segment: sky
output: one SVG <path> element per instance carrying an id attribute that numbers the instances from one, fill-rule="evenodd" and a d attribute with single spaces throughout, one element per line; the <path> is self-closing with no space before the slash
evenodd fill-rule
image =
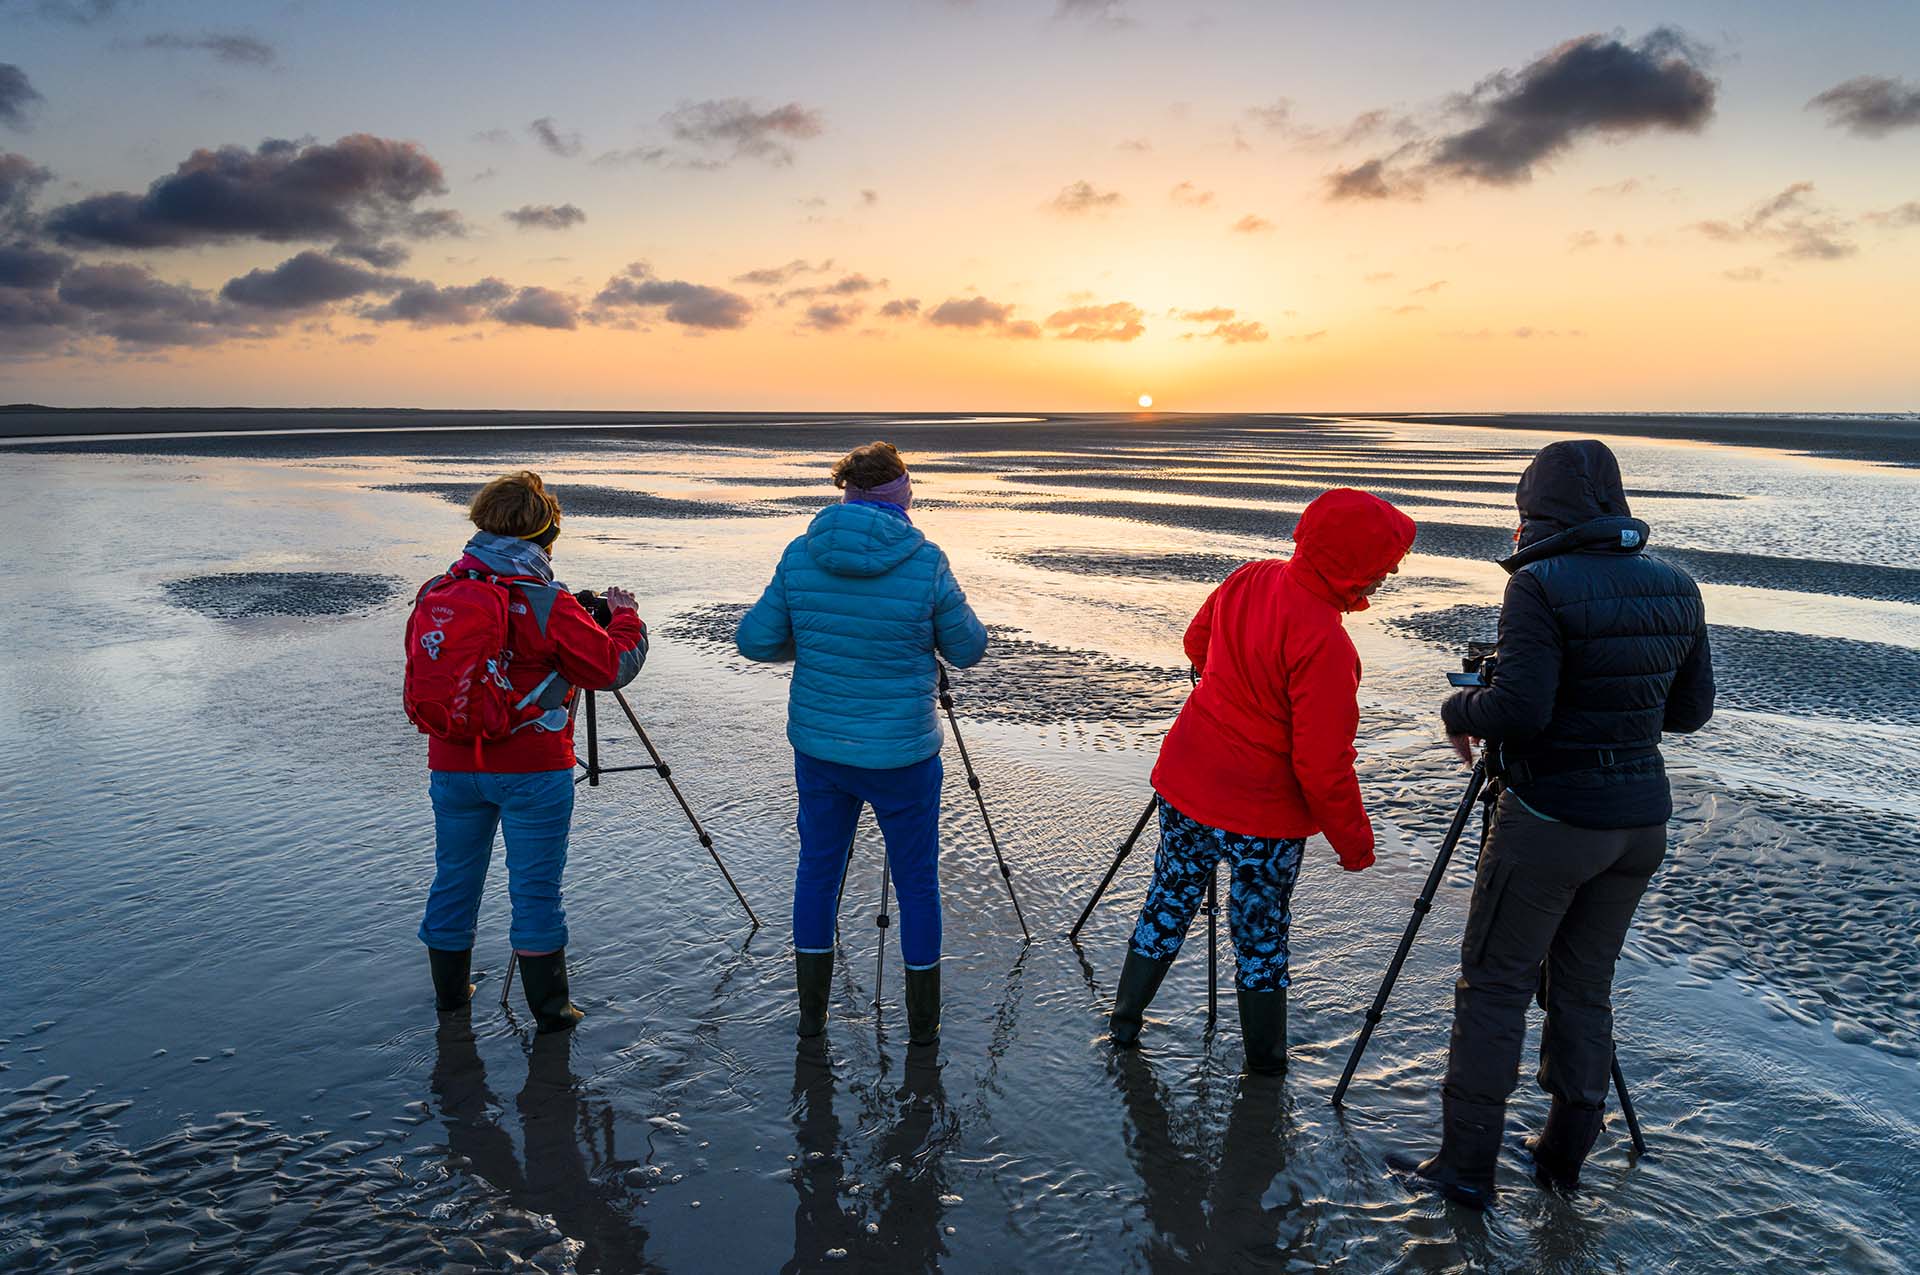
<path id="1" fill-rule="evenodd" d="M 0 401 L 58 404 L 794 410 L 1126 410 L 1143 394 L 1172 411 L 1920 411 L 1920 5 L 1901 3 L 1150 3 L 1145 0 L 876 0 L 872 3 L 166 3 L 162 0 L 0 0 Z"/>

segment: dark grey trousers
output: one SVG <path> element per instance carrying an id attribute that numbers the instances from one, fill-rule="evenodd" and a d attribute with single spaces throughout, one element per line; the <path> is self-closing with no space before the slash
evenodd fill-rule
<path id="1" fill-rule="evenodd" d="M 1448 1095 L 1459 1101 L 1503 1105 L 1517 1083 L 1528 1002 L 1541 993 L 1546 1011 L 1538 1079 L 1545 1091 L 1565 1102 L 1596 1109 L 1605 1105 L 1613 1054 L 1611 988 L 1615 965 L 1635 910 L 1666 850 L 1666 825 L 1608 830 L 1583 828 L 1535 816 L 1509 791 L 1498 802 L 1495 822 L 1479 861 L 1463 942 L 1446 1083 Z"/>

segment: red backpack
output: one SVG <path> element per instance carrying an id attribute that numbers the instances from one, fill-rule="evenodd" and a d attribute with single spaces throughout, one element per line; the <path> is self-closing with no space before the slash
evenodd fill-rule
<path id="1" fill-rule="evenodd" d="M 477 763 L 481 762 L 484 741 L 508 738 L 519 726 L 540 716 L 540 708 L 516 699 L 508 671 L 514 655 L 508 647 L 508 609 L 511 586 L 545 583 L 534 576 L 498 576 L 473 570 L 450 571 L 421 587 L 407 626 L 403 702 L 408 717 L 423 734 L 454 742 L 472 741 Z"/>

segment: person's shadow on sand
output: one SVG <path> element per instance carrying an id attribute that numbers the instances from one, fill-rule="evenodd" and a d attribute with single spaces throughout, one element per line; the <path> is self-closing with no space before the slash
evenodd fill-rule
<path id="1" fill-rule="evenodd" d="M 1200 1125 L 1182 1129 L 1170 1114 L 1165 1091 L 1145 1057 L 1131 1050 L 1116 1057 L 1114 1075 L 1128 1115 L 1127 1152 L 1142 1183 L 1141 1203 L 1153 1232 L 1145 1248 L 1147 1267 L 1154 1271 L 1270 1270 L 1284 1257 L 1276 1246 L 1290 1211 L 1285 1206 L 1269 1209 L 1263 1202 L 1270 1186 L 1285 1167 L 1289 1124 L 1283 1081 L 1267 1077 L 1242 1077 L 1231 1108 L 1216 1160 L 1207 1153 L 1211 1130 Z"/>
<path id="2" fill-rule="evenodd" d="M 879 1232 L 869 1235 L 862 1219 L 870 1209 L 843 1202 L 841 1183 L 848 1173 L 847 1151 L 841 1141 L 841 1122 L 834 1109 L 835 1079 L 823 1040 L 801 1040 L 796 1051 L 793 1103 L 797 1156 L 793 1177 L 797 1196 L 793 1257 L 780 1269 L 786 1275 L 824 1270 L 905 1272 L 938 1271 L 945 1255 L 941 1197 L 947 1193 L 942 1153 L 951 1136 L 951 1117 L 936 1051 L 909 1047 L 900 1085 L 889 1093 L 898 1104 L 891 1125 L 875 1144 L 876 1162 L 863 1185 Z"/>
<path id="3" fill-rule="evenodd" d="M 437 1038 L 438 1054 L 431 1080 L 451 1153 L 468 1161 L 473 1172 L 503 1192 L 517 1209 L 553 1216 L 563 1234 L 584 1245 L 576 1261 L 582 1271 L 636 1272 L 660 1269 L 644 1257 L 647 1234 L 592 1178 L 581 1140 L 594 1147 L 596 1130 L 611 1144 L 611 1120 L 597 1120 L 570 1068 L 571 1032 L 534 1037 L 526 1082 L 516 1099 L 525 1146 L 524 1167 L 511 1138 L 493 1113 L 499 1102 L 490 1089 L 471 1025 L 461 1016 L 448 1015 L 440 1025 Z M 595 1150 L 595 1163 L 612 1162 L 611 1145 L 603 1156 Z"/>

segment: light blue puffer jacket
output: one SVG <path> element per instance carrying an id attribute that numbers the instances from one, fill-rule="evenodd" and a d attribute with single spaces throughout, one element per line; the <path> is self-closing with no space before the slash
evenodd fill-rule
<path id="1" fill-rule="evenodd" d="M 785 550 L 768 587 L 738 625 L 735 644 L 742 655 L 756 661 L 795 661 L 789 704 L 788 738 L 795 749 L 817 759 L 866 768 L 892 768 L 915 764 L 940 751 L 944 738 L 936 713 L 937 653 L 956 667 L 971 667 L 983 657 L 989 637 L 954 578 L 945 554 L 892 505 L 848 503 L 825 507 Z"/>

